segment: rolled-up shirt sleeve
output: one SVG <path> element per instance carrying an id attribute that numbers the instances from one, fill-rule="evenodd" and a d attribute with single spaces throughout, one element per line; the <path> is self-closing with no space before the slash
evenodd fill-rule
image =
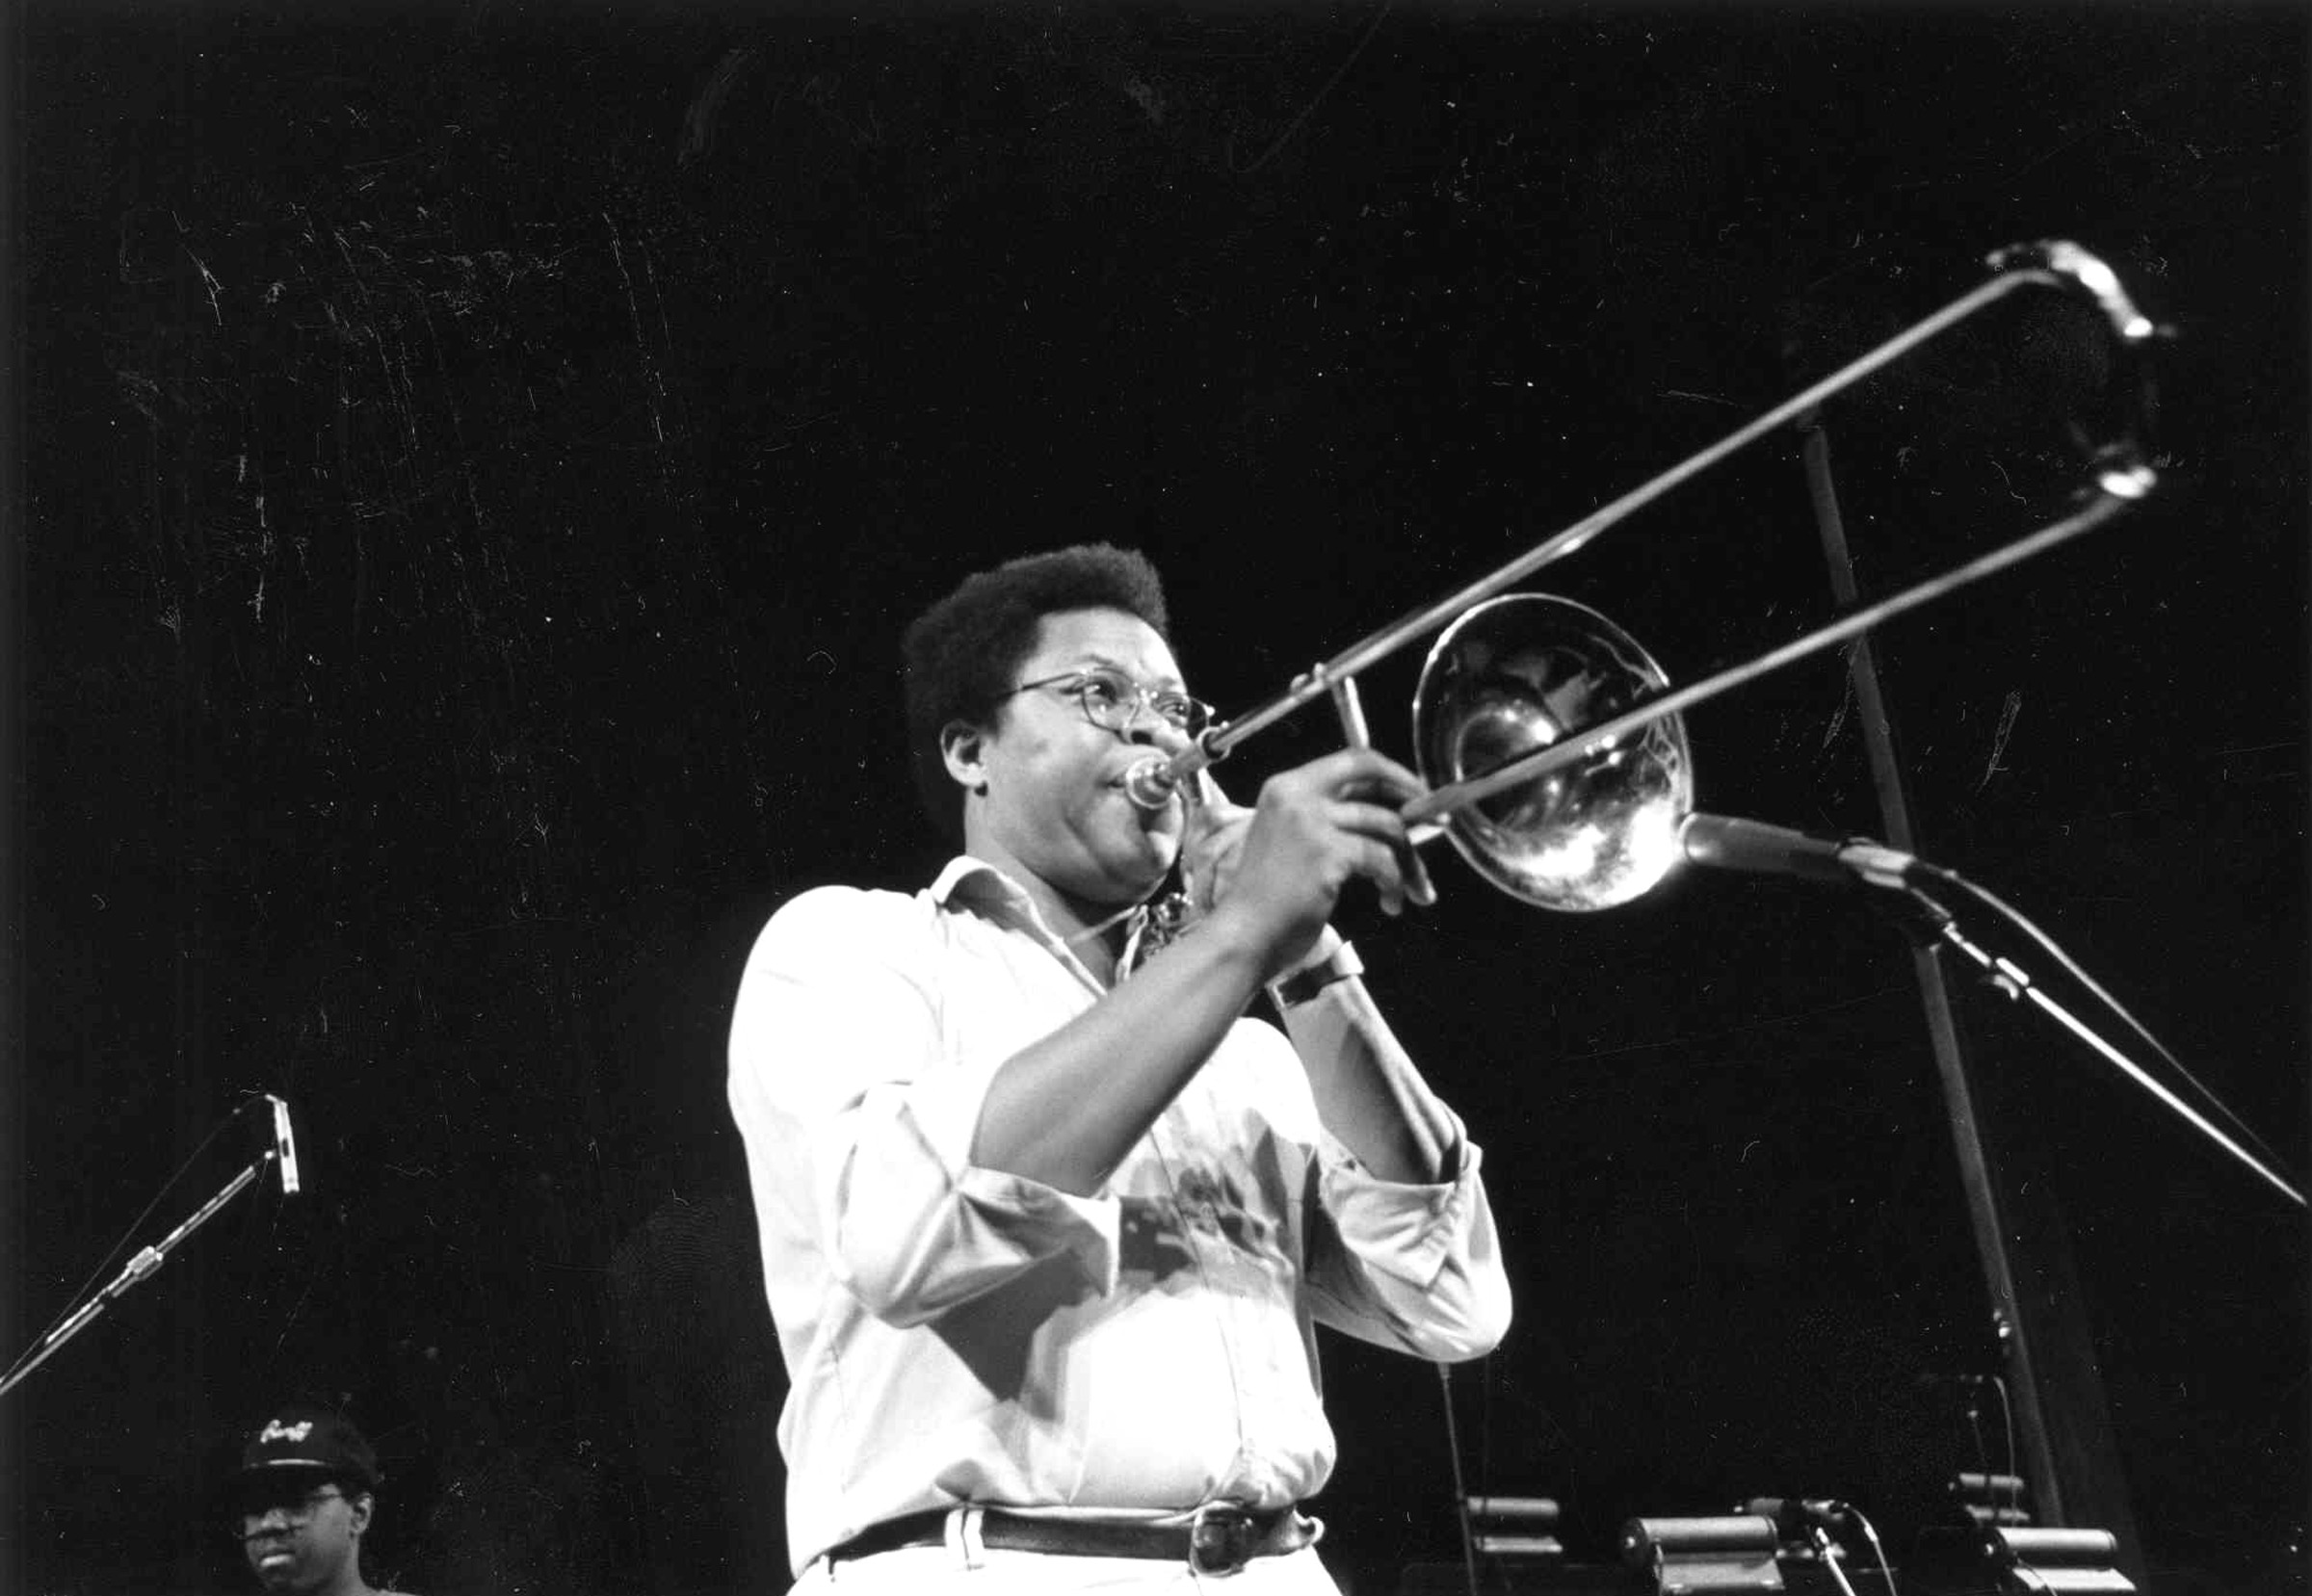
<path id="1" fill-rule="evenodd" d="M 1089 1295 L 1115 1290 L 1119 1207 L 1113 1198 L 1078 1198 L 1038 1183 L 970 1164 L 969 1148 L 989 1083 L 1010 1050 L 958 1046 L 943 1028 L 938 997 L 925 982 L 927 940 L 939 934 L 926 904 L 900 895 L 823 887 L 799 897 L 775 915 L 754 945 L 735 1004 L 730 1043 L 729 1102 L 747 1147 L 770 1288 L 776 1298 L 787 1249 L 816 1249 L 833 1280 L 879 1319 L 898 1326 L 924 1322 L 1054 1259 L 1066 1259 Z"/>
<path id="2" fill-rule="evenodd" d="M 1507 1332 L 1511 1298 L 1482 1175 L 1483 1152 L 1463 1136 L 1458 1140 L 1453 1181 L 1432 1185 L 1393 1183 L 1376 1178 L 1335 1138 L 1325 1133 L 1318 1144 L 1306 1281 L 1314 1319 L 1357 1338 L 1440 1362 L 1462 1361 L 1489 1353 Z"/>

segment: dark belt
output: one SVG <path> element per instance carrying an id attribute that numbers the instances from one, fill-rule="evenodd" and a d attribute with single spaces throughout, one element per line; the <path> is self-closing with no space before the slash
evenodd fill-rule
<path id="1" fill-rule="evenodd" d="M 1205 1575 L 1233 1575 L 1253 1557 L 1290 1553 L 1313 1542 L 1316 1527 L 1292 1508 L 1251 1511 L 1229 1504 L 1207 1504 L 1191 1522 L 1170 1524 L 1023 1515 L 990 1507 L 980 1509 L 980 1540 L 984 1548 L 1061 1556 L 1128 1557 L 1180 1561 Z M 830 1563 L 902 1549 L 945 1544 L 948 1509 L 928 1509 L 873 1525 L 825 1554 Z"/>

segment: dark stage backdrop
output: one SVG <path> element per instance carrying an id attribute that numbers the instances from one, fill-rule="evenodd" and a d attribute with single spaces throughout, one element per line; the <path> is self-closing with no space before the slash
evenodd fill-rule
<path id="1" fill-rule="evenodd" d="M 1205 696 L 1243 709 L 1353 638 L 1500 563 L 1979 282 L 1987 249 L 2048 236 L 2096 249 L 2176 336 L 2163 368 L 2160 496 L 2137 515 L 1880 637 L 1921 848 L 2030 911 L 2300 1170 L 2305 1166 L 2305 14 L 2299 7 L 1596 6 L 807 8 L 470 4 L 35 6 L 16 23 L 21 927 L 8 1351 L 220 1186 L 258 1143 L 227 1115 L 253 1091 L 295 1106 L 308 1190 L 247 1192 L 10 1399 L 7 1574 L 33 1592 L 248 1589 L 206 1494 L 238 1431 L 282 1395 L 343 1401 L 381 1443 L 389 1478 L 371 1569 L 423 1593 L 777 1590 L 785 1579 L 775 1420 L 782 1394 L 721 1052 L 736 973 L 764 915 L 809 883 L 919 884 L 939 862 L 906 790 L 893 660 L 904 617 L 987 561 L 1090 536 L 1141 544 L 1171 574 L 1184 660 Z M 1986 1298 L 1903 939 L 1860 903 L 1773 882 L 1687 876 L 1621 911 L 1557 917 L 1510 903 L 1439 852 L 1440 906 L 1401 923 L 1346 911 L 1398 1028 L 1484 1143 L 1520 1315 L 1507 1345 L 1451 1387 L 1470 1488 L 1559 1497 L 1576 1556 L 1605 1557 L 1623 1516 L 1721 1511 L 1750 1492 L 1843 1496 L 1874 1513 L 1902 1557 L 1954 1472 L 2005 1461 L 2003 1424 L 1934 1378 L 1993 1368 Z M 2290 1210 L 2055 1028 L 1963 981 L 1959 1016 L 1997 1116 L 2067 1222 L 2079 1314 L 2146 1556 L 2171 1592 L 2299 1590 L 2305 1472 L 2305 1231 Z M 1825 419 L 1865 589 L 1878 594 L 2052 516 L 2082 481 L 2061 427 L 2096 357 L 2062 305 L 2018 300 L 1832 406 Z M 1689 679 L 1832 613 L 1793 435 L 1768 440 L 1537 583 L 1603 608 Z M 1360 1596 L 1458 1553 L 1438 1375 L 1333 1341 L 1326 1371 L 1345 1460 L 1322 1501 L 1335 1567 Z M 1705 807 L 1827 830 L 1880 832 L 1855 706 L 1833 659 L 1691 715 Z M 1315 716 L 1246 748 L 1237 784 L 1333 745 Z M 1410 657 L 1367 681 L 1379 738 L 1402 752 Z"/>

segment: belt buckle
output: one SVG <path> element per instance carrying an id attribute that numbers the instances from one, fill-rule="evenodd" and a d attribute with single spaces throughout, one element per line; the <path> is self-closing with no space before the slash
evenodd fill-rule
<path id="1" fill-rule="evenodd" d="M 1249 1559 L 1260 1532 L 1246 1508 L 1230 1502 L 1207 1502 L 1198 1504 L 1192 1516 L 1187 1562 L 1193 1574 L 1213 1577 L 1227 1577 L 1239 1574 Z"/>

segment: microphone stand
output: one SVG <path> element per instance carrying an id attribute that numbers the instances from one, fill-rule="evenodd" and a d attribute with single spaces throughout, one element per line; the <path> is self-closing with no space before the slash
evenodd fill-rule
<path id="1" fill-rule="evenodd" d="M 2087 1044 L 2116 1068 L 2299 1208 L 2308 1207 L 2305 1195 L 2263 1161 L 2184 1101 L 2127 1056 L 2062 1007 L 2010 959 L 1988 952 L 1966 936 L 1948 908 L 1907 880 L 1903 885 L 1904 898 L 1916 912 L 1906 917 L 1915 934 L 1931 933 L 1935 942 L 1956 950 L 1984 973 L 1991 986 L 2011 1001 L 2026 1000 Z M 1941 875 L 1949 874 L 1921 862 L 1911 868 Z"/>
<path id="2" fill-rule="evenodd" d="M 6 1396 L 130 1289 L 158 1269 L 168 1253 L 205 1223 L 230 1200 L 259 1177 L 267 1164 L 279 1159 L 278 1149 L 268 1148 L 156 1245 L 147 1245 L 132 1257 L 119 1275 L 46 1336 L 32 1358 L 0 1381 L 0 1396 Z"/>

